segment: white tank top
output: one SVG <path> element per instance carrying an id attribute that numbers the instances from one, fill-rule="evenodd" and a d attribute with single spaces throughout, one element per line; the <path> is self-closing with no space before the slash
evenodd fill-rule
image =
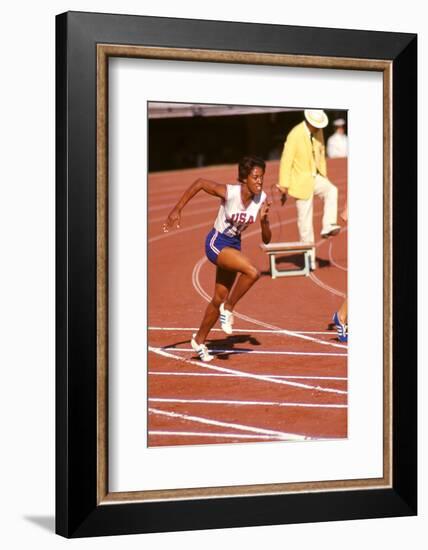
<path id="1" fill-rule="evenodd" d="M 219 232 L 230 237 L 240 236 L 242 232 L 252 223 L 254 223 L 261 206 L 266 199 L 266 195 L 263 191 L 257 195 L 255 195 L 247 207 L 244 206 L 241 199 L 241 185 L 235 184 L 234 185 L 226 185 L 227 192 L 226 199 L 223 200 L 218 212 L 218 214 L 213 227 Z"/>

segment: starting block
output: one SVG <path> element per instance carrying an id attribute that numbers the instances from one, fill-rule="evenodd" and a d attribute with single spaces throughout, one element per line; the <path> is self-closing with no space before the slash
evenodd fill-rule
<path id="1" fill-rule="evenodd" d="M 260 244 L 261 249 L 269 255 L 271 275 L 273 279 L 280 277 L 304 275 L 307 276 L 310 274 L 310 252 L 315 247 L 315 243 L 293 242 L 283 242 L 279 243 Z M 287 255 L 301 253 L 303 254 L 304 264 L 303 268 L 278 270 L 276 264 L 276 257 Z"/>

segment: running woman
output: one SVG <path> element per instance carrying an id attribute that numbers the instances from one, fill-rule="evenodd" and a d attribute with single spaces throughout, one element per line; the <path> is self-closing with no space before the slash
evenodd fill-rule
<path id="1" fill-rule="evenodd" d="M 213 228 L 207 235 L 205 245 L 206 256 L 216 267 L 216 278 L 214 295 L 207 307 L 199 329 L 192 337 L 191 346 L 198 354 L 201 360 L 207 362 L 213 359 L 205 344 L 207 336 L 219 317 L 222 329 L 227 335 L 232 334 L 233 311 L 237 303 L 260 277 L 259 271 L 241 251 L 241 234 L 249 225 L 255 223 L 259 211 L 262 241 L 266 244 L 272 239 L 268 216 L 269 207 L 263 187 L 265 163 L 260 157 L 246 156 L 238 164 L 238 184 L 221 184 L 201 178 L 197 179 L 185 192 L 168 216 L 162 228 L 166 232 L 173 226 L 180 227 L 181 212 L 185 205 L 201 190 L 222 200 Z M 237 282 L 231 290 L 237 276 Z"/>

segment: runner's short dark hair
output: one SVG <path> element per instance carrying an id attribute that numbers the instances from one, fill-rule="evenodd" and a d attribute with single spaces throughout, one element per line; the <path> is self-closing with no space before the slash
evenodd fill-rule
<path id="1" fill-rule="evenodd" d="M 261 157 L 253 156 L 245 156 L 240 160 L 238 170 L 238 180 L 242 182 L 247 178 L 251 171 L 255 166 L 262 168 L 264 173 L 266 165 L 265 162 Z"/>

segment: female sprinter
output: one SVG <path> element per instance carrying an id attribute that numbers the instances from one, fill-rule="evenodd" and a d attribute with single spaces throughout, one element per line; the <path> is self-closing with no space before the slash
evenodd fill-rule
<path id="1" fill-rule="evenodd" d="M 260 277 L 259 271 L 241 251 L 241 234 L 250 224 L 255 223 L 259 210 L 262 240 L 266 245 L 271 239 L 271 232 L 268 218 L 269 204 L 262 189 L 265 170 L 265 163 L 261 158 L 249 156 L 244 158 L 239 162 L 238 173 L 239 184 L 222 184 L 199 178 L 187 189 L 177 204 L 169 214 L 163 228 L 165 232 L 174 226 L 180 227 L 181 212 L 184 206 L 201 190 L 222 200 L 213 228 L 206 237 L 205 248 L 207 257 L 217 268 L 214 296 L 207 307 L 198 332 L 191 338 L 191 346 L 198 354 L 201 360 L 207 362 L 213 359 L 205 344 L 207 336 L 219 317 L 222 329 L 227 334 L 232 334 L 233 311 L 236 304 Z M 238 274 L 237 282 L 232 291 L 231 290 Z"/>

